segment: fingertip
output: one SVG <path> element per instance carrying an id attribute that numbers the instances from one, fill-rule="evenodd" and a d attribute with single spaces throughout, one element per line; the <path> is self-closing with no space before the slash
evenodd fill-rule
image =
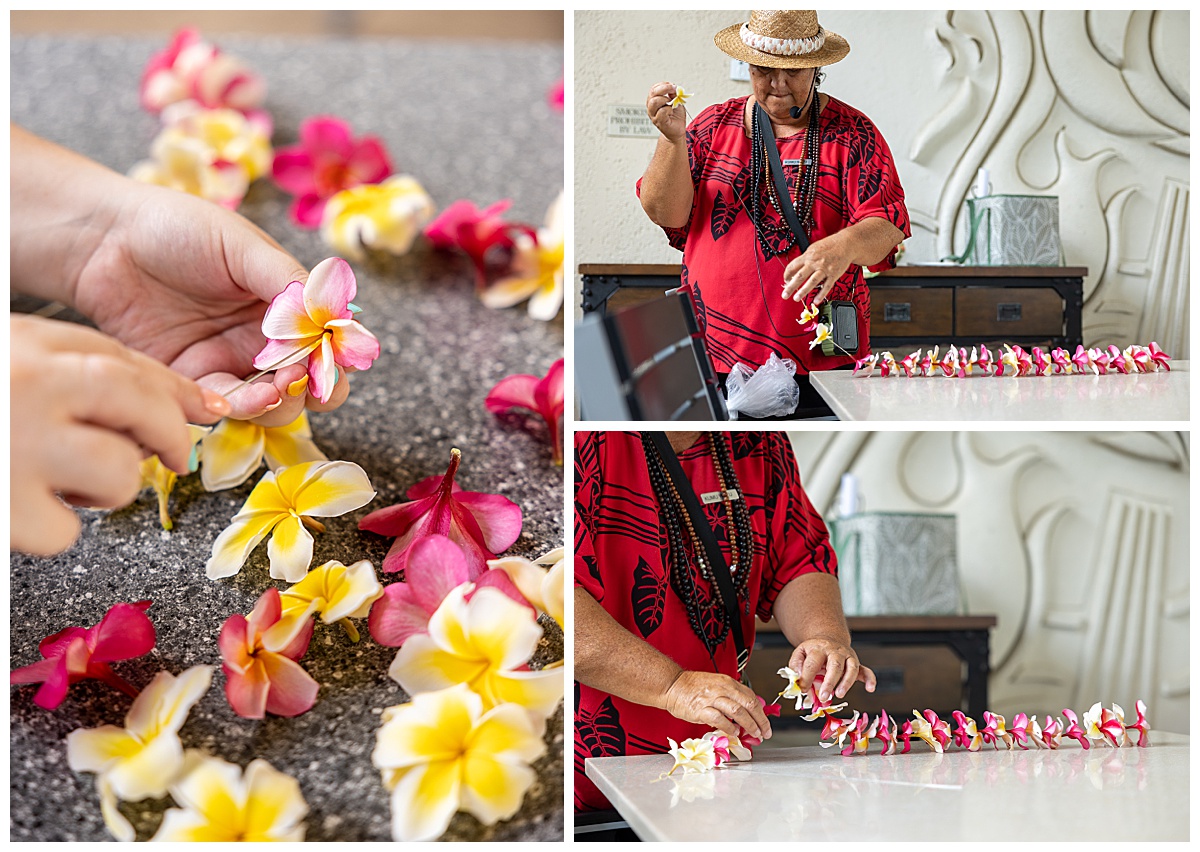
<path id="1" fill-rule="evenodd" d="M 205 409 L 213 416 L 213 419 L 219 419 L 229 415 L 232 411 L 232 405 L 224 396 L 214 391 L 207 388 L 201 388 L 201 395 Z"/>

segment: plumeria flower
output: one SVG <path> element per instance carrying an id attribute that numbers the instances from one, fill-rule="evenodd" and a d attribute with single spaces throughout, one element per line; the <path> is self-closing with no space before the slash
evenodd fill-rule
<path id="1" fill-rule="evenodd" d="M 1123 351 L 1123 355 L 1127 363 L 1133 365 L 1133 369 L 1129 370 L 1143 373 L 1153 371 L 1154 367 L 1148 348 L 1137 345 L 1131 345 Z"/>
<path id="2" fill-rule="evenodd" d="M 232 708 L 242 717 L 261 719 L 268 712 L 281 716 L 296 716 L 309 710 L 315 702 L 319 684 L 296 663 L 307 650 L 313 631 L 313 622 L 307 618 L 283 618 L 280 595 L 277 589 L 269 588 L 258 600 L 248 618 L 235 613 L 223 624 L 218 642 L 226 678 L 225 692 Z"/>
<path id="3" fill-rule="evenodd" d="M 273 178 L 280 187 L 296 197 L 290 210 L 293 221 L 302 227 L 317 228 L 321 223 L 327 201 L 341 191 L 362 185 L 377 184 L 392 173 L 392 163 L 382 141 L 377 136 L 365 135 L 357 140 L 353 137 L 350 126 L 343 120 L 330 116 L 315 116 L 302 121 L 299 128 L 299 144 L 277 149 L 272 166 Z"/>
<path id="4" fill-rule="evenodd" d="M 901 360 L 900 365 L 905 374 L 906 378 L 911 378 L 918 368 L 918 364 L 921 351 L 920 348 Z"/>
<path id="5" fill-rule="evenodd" d="M 764 739 L 748 734 L 744 728 L 739 728 L 739 734 L 736 739 L 739 744 L 747 749 L 760 745 Z M 781 714 L 781 705 L 777 703 L 767 704 L 766 700 L 760 696 L 756 696 L 763 710 L 764 715 L 778 718 Z M 750 759 L 748 757 L 738 759 Z"/>
<path id="6" fill-rule="evenodd" d="M 1088 350 L 1087 354 L 1089 362 L 1092 364 L 1094 372 L 1100 375 L 1106 375 L 1109 364 L 1109 360 L 1107 355 L 1100 347 L 1093 347 Z"/>
<path id="7" fill-rule="evenodd" d="M 705 734 L 702 738 L 711 742 L 715 761 L 714 768 L 718 768 L 723 764 L 729 761 L 731 756 L 731 740 L 729 736 L 720 731 L 714 730 Z"/>
<path id="8" fill-rule="evenodd" d="M 312 560 L 313 539 L 306 526 L 322 532 L 325 528 L 313 518 L 338 516 L 362 507 L 371 501 L 376 495 L 364 470 L 354 463 L 343 461 L 313 461 L 282 469 L 277 473 L 269 470 L 255 487 L 229 526 L 214 541 L 211 557 L 206 565 L 206 574 L 211 579 L 231 576 L 240 570 L 249 554 L 268 534 L 273 534 L 268 545 L 271 577 L 295 583 L 303 578 Z"/>
<path id="9" fill-rule="evenodd" d="M 1089 350 L 1085 349 L 1082 345 L 1077 345 L 1076 351 L 1072 357 L 1071 362 L 1076 372 L 1081 373 L 1090 371 L 1098 375 L 1098 370 L 1089 357 Z"/>
<path id="10" fill-rule="evenodd" d="M 169 495 L 173 490 L 178 478 L 176 472 L 165 466 L 156 454 L 141 460 L 139 468 L 142 480 L 141 489 L 152 488 L 157 495 L 160 524 L 164 530 L 169 531 L 174 527 L 169 512 Z M 194 472 L 198 465 L 198 454 L 195 444 L 210 432 L 210 427 L 188 424 L 189 433 L 193 444 L 189 460 L 189 471 Z"/>
<path id="11" fill-rule="evenodd" d="M 1002 740 L 1008 749 L 1012 750 L 1012 738 L 1006 729 L 1006 721 L 1004 716 L 985 711 L 984 716 L 985 726 L 980 732 L 985 742 L 992 744 L 997 751 Z"/>
<path id="12" fill-rule="evenodd" d="M 306 412 L 302 412 L 298 418 L 288 425 L 277 427 L 265 427 L 249 421 L 226 418 L 202 438 L 201 445 L 203 460 L 201 478 L 204 488 L 210 492 L 230 489 L 243 483 L 265 461 L 271 471 L 312 461 L 328 461 L 327 456 L 314 444 Z"/>
<path id="13" fill-rule="evenodd" d="M 1033 347 L 1031 359 L 1034 375 L 1040 376 L 1044 376 L 1052 374 L 1052 362 L 1050 356 L 1042 351 L 1040 347 Z"/>
<path id="14" fill-rule="evenodd" d="M 851 741 L 841 752 L 843 756 L 866 753 L 869 748 L 870 740 L 876 737 L 877 720 L 872 723 L 867 713 L 859 715 L 857 723 L 849 733 Z"/>
<path id="15" fill-rule="evenodd" d="M 193 101 L 206 108 L 229 108 L 250 113 L 262 105 L 267 91 L 263 79 L 238 60 L 203 41 L 198 31 L 188 28 L 177 31 L 169 47 L 151 57 L 143 72 L 140 87 L 140 102 L 147 111 L 158 113 L 168 106 L 183 101 Z"/>
<path id="16" fill-rule="evenodd" d="M 950 725 L 945 721 L 940 719 L 932 710 L 926 709 L 923 716 L 914 709 L 913 713 L 914 719 L 912 723 L 913 734 L 924 740 L 937 753 L 942 753 L 951 740 Z"/>
<path id="17" fill-rule="evenodd" d="M 248 191 L 250 180 L 245 170 L 235 163 L 220 159 L 212 148 L 199 139 L 184 135 L 162 133 L 152 142 L 150 159 L 134 164 L 129 173 L 129 177 L 140 182 L 169 188 L 208 200 L 232 210 L 237 208 Z"/>
<path id="18" fill-rule="evenodd" d="M 1087 738 L 1086 733 L 1080 725 L 1076 714 L 1071 709 L 1064 709 L 1063 714 L 1070 723 L 1062 735 L 1075 740 L 1086 750 L 1091 748 Z"/>
<path id="19" fill-rule="evenodd" d="M 814 338 L 809 345 L 810 350 L 820 345 L 825 341 L 831 339 L 830 328 L 826 323 L 818 323 L 814 330 L 815 334 Z"/>
<path id="20" fill-rule="evenodd" d="M 408 489 L 409 501 L 374 511 L 360 521 L 358 529 L 396 537 L 382 565 L 384 573 L 404 571 L 413 544 L 422 538 L 432 535 L 446 536 L 462 549 L 467 561 L 468 579 L 473 580 L 483 572 L 487 561 L 513 544 L 521 533 L 521 509 L 502 495 L 463 491 L 454 481 L 461 459 L 460 450 L 452 449 L 449 467 L 443 476 L 430 476 Z"/>
<path id="21" fill-rule="evenodd" d="M 952 377 L 958 372 L 958 359 L 959 361 L 958 350 L 952 346 L 948 348 L 946 354 L 940 363 L 940 367 L 944 377 Z"/>
<path id="22" fill-rule="evenodd" d="M 896 732 L 896 723 L 890 719 L 885 708 L 881 713 L 877 721 L 872 727 L 876 732 L 875 736 L 882 742 L 882 755 L 890 755 L 894 753 L 897 747 Z"/>
<path id="23" fill-rule="evenodd" d="M 563 383 L 564 359 L 560 358 L 549 369 L 546 376 L 540 378 L 529 374 L 515 374 L 505 377 L 490 390 L 485 400 L 485 407 L 494 414 L 503 414 L 515 408 L 527 409 L 539 415 L 546 423 L 553 450 L 555 464 L 562 464 L 563 455 L 561 422 L 565 408 Z"/>
<path id="24" fill-rule="evenodd" d="M 900 753 L 905 754 L 909 752 L 911 748 L 911 737 L 913 736 L 912 721 L 907 719 L 897 725 L 895 736 L 896 740 L 901 746 Z"/>
<path id="25" fill-rule="evenodd" d="M 983 741 L 982 735 L 978 732 L 975 720 L 956 709 L 952 715 L 958 725 L 954 732 L 953 740 L 955 745 L 973 752 L 981 749 Z"/>
<path id="26" fill-rule="evenodd" d="M 671 100 L 668 105 L 673 108 L 685 104 L 686 100 L 692 96 L 692 94 L 686 93 L 681 86 L 676 86 L 676 92 L 674 96 Z"/>
<path id="27" fill-rule="evenodd" d="M 118 603 L 109 609 L 98 624 L 89 628 L 72 626 L 47 637 L 39 643 L 40 661 L 11 671 L 10 684 L 41 683 L 33 699 L 35 704 L 49 711 L 57 708 L 65 698 L 70 685 L 86 678 L 99 679 L 129 696 L 137 696 L 138 691 L 112 671 L 110 663 L 140 657 L 150 652 L 155 646 L 155 629 L 145 613 L 152 603 L 147 600 L 134 603 Z"/>
<path id="28" fill-rule="evenodd" d="M 486 283 L 486 256 L 494 249 L 510 249 L 514 247 L 513 234 L 522 232 L 534 237 L 536 232 L 527 226 L 503 221 L 501 215 L 511 207 L 511 199 L 504 199 L 482 210 L 478 210 L 473 203 L 467 200 L 458 200 L 451 204 L 425 228 L 424 234 L 437 249 L 459 249 L 468 255 L 475 267 L 478 288 L 482 289 Z"/>
<path id="29" fill-rule="evenodd" d="M 410 175 L 395 175 L 377 184 L 362 185 L 340 191 L 326 202 L 320 225 L 322 238 L 337 252 L 359 260 L 366 258 L 366 250 L 385 251 L 394 255 L 402 255 L 410 250 L 417 236 L 433 216 L 435 208 L 432 200 L 418 181 Z"/>
<path id="30" fill-rule="evenodd" d="M 1110 345 L 1107 349 L 1109 361 L 1109 366 L 1122 374 L 1127 374 L 1136 370 L 1136 368 L 1131 359 L 1127 360 L 1124 352 L 1118 347 L 1114 345 Z"/>
<path id="31" fill-rule="evenodd" d="M 800 317 L 795 321 L 802 326 L 804 331 L 814 330 L 815 325 L 820 315 L 820 311 L 818 308 L 811 306 L 806 303 Z"/>
<path id="32" fill-rule="evenodd" d="M 551 321 L 558 315 L 564 298 L 563 293 L 565 242 L 563 204 L 561 192 L 548 209 L 544 226 L 538 230 L 535 239 L 526 234 L 519 234 L 514 242 L 513 274 L 500 279 L 480 293 L 482 303 L 491 308 L 507 308 L 528 299 L 528 314 L 535 319 Z"/>
<path id="33" fill-rule="evenodd" d="M 939 346 L 935 345 L 932 350 L 927 350 L 925 354 L 919 361 L 919 374 L 925 377 L 931 377 L 935 372 L 938 361 Z"/>
<path id="34" fill-rule="evenodd" d="M 1114 703 L 1111 711 L 1103 709 L 1099 701 L 1084 715 L 1083 726 L 1088 738 L 1092 740 L 1101 740 L 1115 748 L 1119 748 L 1129 743 L 1124 722 L 1124 711 L 1120 706 Z"/>
<path id="35" fill-rule="evenodd" d="M 442 689 L 457 683 L 465 683 L 483 699 L 486 709 L 504 703 L 518 704 L 544 720 L 553 713 L 563 695 L 563 673 L 560 667 L 533 671 L 527 665 L 543 633 L 530 608 L 517 603 L 495 588 L 478 589 L 467 599 L 468 588 L 461 586 L 450 591 L 430 619 L 427 633 L 414 634 L 401 646 L 389 670 L 389 675 L 411 695 Z"/>
<path id="36" fill-rule="evenodd" d="M 853 375 L 857 375 L 860 370 L 864 370 L 869 377 L 873 373 L 875 365 L 878 359 L 877 355 L 871 354 L 864 358 L 856 360 L 854 366 Z"/>
<path id="37" fill-rule="evenodd" d="M 532 607 L 514 584 L 509 573 L 491 566 L 472 581 L 462 549 L 445 536 L 431 535 L 417 541 L 413 546 L 405 569 L 405 581 L 388 585 L 377 602 L 372 606 L 368 623 L 371 636 L 381 645 L 400 648 L 411 635 L 428 632 L 429 620 L 451 591 L 468 584 L 467 600 L 480 588 L 496 588 L 520 604 Z"/>
<path id="38" fill-rule="evenodd" d="M 108 725 L 92 729 L 77 729 L 67 736 L 68 765 L 75 771 L 96 773 L 104 821 L 113 836 L 122 841 L 133 841 L 134 829 L 116 808 L 117 800 L 135 801 L 162 796 L 184 767 L 184 752 L 178 734 L 192 708 L 209 689 L 212 673 L 211 666 L 196 666 L 174 676 L 167 672 L 159 672 L 134 701 L 126 715 L 124 728 Z"/>
<path id="39" fill-rule="evenodd" d="M 484 702 L 462 682 L 440 691 L 415 695 L 410 703 L 385 709 L 371 762 L 382 771 L 385 786 L 391 791 L 392 833 L 396 841 L 433 840 L 444 833 L 456 811 L 465 810 L 487 826 L 514 815 L 537 776 L 529 765 L 547 750 L 535 723 L 516 704 L 502 704 L 484 712 Z"/>
<path id="40" fill-rule="evenodd" d="M 1054 371 L 1063 375 L 1070 375 L 1074 370 L 1074 366 L 1068 352 L 1064 349 L 1060 347 L 1056 347 L 1051 351 L 1050 356 Z"/>
<path id="41" fill-rule="evenodd" d="M 1009 731 L 1013 742 L 1023 750 L 1028 750 L 1027 742 L 1032 742 L 1039 748 L 1043 747 L 1041 740 L 1041 730 L 1035 718 L 1019 712 L 1014 718 Z"/>
<path id="42" fill-rule="evenodd" d="M 803 706 L 811 711 L 809 715 L 802 716 L 807 721 L 813 721 L 839 711 L 847 706 L 847 701 L 835 705 L 821 700 L 821 685 L 824 679 L 818 676 L 814 679 Z M 797 710 L 801 709 L 799 698 L 797 704 Z"/>
<path id="43" fill-rule="evenodd" d="M 508 576 L 524 598 L 537 609 L 548 614 L 563 628 L 565 619 L 565 593 L 566 583 L 564 549 L 559 547 L 533 561 L 514 556 L 487 562 L 490 569 L 499 569 Z"/>
<path id="44" fill-rule="evenodd" d="M 682 768 L 685 773 L 696 773 L 709 772 L 718 765 L 715 748 L 715 744 L 712 740 L 704 738 L 690 738 L 678 743 L 668 737 L 669 748 L 668 752 L 674 759 L 674 764 L 667 775 L 673 774 L 676 769 Z"/>
<path id="45" fill-rule="evenodd" d="M 152 841 L 198 841 L 221 842 L 304 841 L 305 831 L 302 821 L 309 811 L 297 781 L 261 759 L 255 759 L 246 768 L 244 774 L 238 766 L 194 750 L 189 750 L 184 775 L 170 787 L 171 797 L 184 809 L 168 808 Z"/>
<path id="46" fill-rule="evenodd" d="M 1061 722 L 1058 718 L 1047 715 L 1045 726 L 1042 731 L 1041 739 L 1044 746 L 1052 750 L 1056 749 L 1059 747 L 1063 733 L 1063 726 Z"/>
<path id="47" fill-rule="evenodd" d="M 333 257 L 323 261 L 313 268 L 306 283 L 293 281 L 271 301 L 263 320 L 261 329 L 268 342 L 253 360 L 255 370 L 275 370 L 291 364 L 306 361 L 310 393 L 322 402 L 327 402 L 338 379 L 338 366 L 360 370 L 368 369 L 380 353 L 380 342 L 354 318 L 351 303 L 356 294 L 356 281 L 352 269 L 344 259 Z"/>
<path id="48" fill-rule="evenodd" d="M 560 77 L 558 81 L 552 86 L 547 93 L 547 102 L 554 108 L 560 111 L 564 111 L 564 102 L 565 98 L 564 87 L 564 78 Z"/>
<path id="49" fill-rule="evenodd" d="M 979 350 L 979 354 L 976 362 L 985 376 L 990 371 L 994 363 L 991 352 L 985 345 L 981 344 Z"/>
<path id="50" fill-rule="evenodd" d="M 325 624 L 341 623 L 353 642 L 358 642 L 359 632 L 349 619 L 368 617 L 372 604 L 383 596 L 384 590 L 376 577 L 371 561 L 363 560 L 348 566 L 334 559 L 310 571 L 302 580 L 279 595 L 283 618 L 306 618 L 311 615 L 318 615 Z"/>
<path id="51" fill-rule="evenodd" d="M 164 127 L 160 135 L 169 139 L 191 139 L 200 141 L 212 151 L 214 161 L 236 164 L 245 172 L 247 180 L 251 182 L 266 175 L 270 170 L 272 155 L 270 139 L 273 128 L 269 116 L 263 112 L 249 117 L 234 109 L 205 109 L 192 102 L 185 102 L 168 107 L 162 114 Z"/>
<path id="52" fill-rule="evenodd" d="M 898 372 L 898 366 L 891 351 L 880 352 L 880 361 L 881 377 L 885 377 Z"/>
<path id="53" fill-rule="evenodd" d="M 969 358 L 966 353 L 965 347 L 960 348 L 961 364 L 965 376 L 971 375 L 974 367 L 978 362 L 977 348 L 973 346 L 969 356 Z"/>
<path id="54" fill-rule="evenodd" d="M 861 715 L 858 711 L 854 711 L 852 718 L 848 720 L 830 716 L 826 717 L 826 722 L 821 735 L 822 740 L 831 739 L 835 742 L 821 742 L 822 748 L 828 748 L 836 745 L 838 748 L 842 748 L 845 739 L 858 729 Z M 851 743 L 842 753 L 847 756 L 853 748 L 853 737 Z"/>
<path id="55" fill-rule="evenodd" d="M 1159 346 L 1156 342 L 1150 342 L 1148 349 L 1152 364 L 1156 370 L 1160 369 L 1168 371 L 1171 369 L 1169 364 L 1170 358 Z"/>
<path id="56" fill-rule="evenodd" d="M 1150 727 L 1146 718 L 1147 707 L 1145 703 L 1139 699 L 1135 704 L 1137 714 L 1137 718 L 1134 724 L 1127 726 L 1127 730 L 1136 730 L 1138 734 L 1137 746 L 1141 747 L 1146 747 L 1150 744 L 1148 734 Z"/>

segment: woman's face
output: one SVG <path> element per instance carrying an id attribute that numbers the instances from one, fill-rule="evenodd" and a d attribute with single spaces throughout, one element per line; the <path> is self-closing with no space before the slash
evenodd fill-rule
<path id="1" fill-rule="evenodd" d="M 779 69 L 750 65 L 750 76 L 755 100 L 761 104 L 775 123 L 793 123 L 804 118 L 793 120 L 789 114 L 792 107 L 806 108 L 812 92 L 816 68 Z"/>

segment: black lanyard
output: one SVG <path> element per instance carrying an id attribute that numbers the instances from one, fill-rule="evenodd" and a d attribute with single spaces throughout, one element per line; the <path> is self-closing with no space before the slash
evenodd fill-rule
<path id="1" fill-rule="evenodd" d="M 772 179 L 780 205 L 782 214 L 793 234 L 802 253 L 808 250 L 810 242 L 800 223 L 788 192 L 782 165 L 775 141 L 770 119 L 761 105 L 755 102 L 754 121 L 758 124 L 761 137 L 766 151 Z"/>
<path id="2" fill-rule="evenodd" d="M 738 673 L 743 683 L 749 686 L 748 676 L 744 672 L 749 656 L 742 630 L 742 624 L 737 605 L 737 599 L 728 565 L 693 487 L 685 474 L 674 450 L 671 446 L 665 432 L 647 432 L 676 488 L 682 499 L 691 519 L 693 527 L 704 545 L 715 580 L 720 590 L 736 647 Z M 752 545 L 746 545 L 750 548 L 748 558 L 752 556 Z M 719 440 L 716 436 L 709 435 L 709 440 Z"/>

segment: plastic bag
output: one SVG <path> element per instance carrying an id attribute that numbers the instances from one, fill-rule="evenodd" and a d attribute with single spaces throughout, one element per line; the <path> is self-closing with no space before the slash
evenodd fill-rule
<path id="1" fill-rule="evenodd" d="M 755 371 L 739 362 L 734 365 L 726 380 L 727 406 L 731 420 L 736 420 L 740 414 L 757 418 L 791 415 L 798 406 L 799 389 L 795 380 L 796 364 L 789 359 L 781 359 L 772 352 L 767 362 Z"/>

